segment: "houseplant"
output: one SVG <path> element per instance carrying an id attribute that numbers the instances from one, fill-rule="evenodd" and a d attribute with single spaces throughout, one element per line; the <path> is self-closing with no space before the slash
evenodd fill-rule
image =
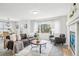
<path id="1" fill-rule="evenodd" d="M 40 42 L 39 39 L 39 34 L 37 33 L 35 33 L 35 41 L 36 39 L 38 44 Z"/>

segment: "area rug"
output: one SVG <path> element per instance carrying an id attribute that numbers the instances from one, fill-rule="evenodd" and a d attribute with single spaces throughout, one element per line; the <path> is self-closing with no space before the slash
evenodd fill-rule
<path id="1" fill-rule="evenodd" d="M 19 56 L 63 56 L 63 51 L 61 49 L 63 48 L 60 46 L 54 46 L 53 42 L 52 45 L 49 40 L 47 44 L 45 49 L 45 47 L 42 47 L 42 53 L 39 53 L 39 47 L 36 47 L 31 49 L 31 45 L 29 45 L 29 46 L 25 48 L 21 51 L 18 53 L 14 55 Z"/>
<path id="2" fill-rule="evenodd" d="M 8 50 L 3 49 L 5 50 L 0 50 L 0 56 L 13 56 L 12 51 Z"/>
<path id="3" fill-rule="evenodd" d="M 49 41 L 46 46 L 46 48 L 42 46 L 42 51 L 40 55 L 39 50 L 39 46 L 35 47 L 31 49 L 31 45 L 30 45 L 27 47 L 23 49 L 23 50 L 16 54 L 16 56 L 43 56 L 43 55 L 47 56 L 50 51 L 52 47 L 51 46 L 53 45 L 49 44 Z"/>

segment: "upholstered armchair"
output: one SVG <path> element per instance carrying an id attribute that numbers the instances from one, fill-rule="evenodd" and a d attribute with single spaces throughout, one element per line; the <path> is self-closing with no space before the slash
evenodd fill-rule
<path id="1" fill-rule="evenodd" d="M 58 44 L 62 44 L 63 45 L 66 41 L 66 39 L 65 34 L 60 34 L 60 37 L 55 37 L 54 43 L 55 45 Z"/>

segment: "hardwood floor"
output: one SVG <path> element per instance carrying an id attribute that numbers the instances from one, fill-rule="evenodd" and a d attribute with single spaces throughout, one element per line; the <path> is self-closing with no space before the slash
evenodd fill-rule
<path id="1" fill-rule="evenodd" d="M 72 56 L 72 54 L 71 50 L 67 48 L 63 48 L 62 50 L 64 54 L 64 56 Z"/>

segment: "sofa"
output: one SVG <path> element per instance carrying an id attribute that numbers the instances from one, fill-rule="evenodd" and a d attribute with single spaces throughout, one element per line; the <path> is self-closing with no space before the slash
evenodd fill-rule
<path id="1" fill-rule="evenodd" d="M 22 43 L 23 41 L 24 47 L 25 47 L 29 45 L 30 45 L 30 38 L 26 36 L 28 35 L 26 34 L 20 34 L 21 38 Z"/>
<path id="2" fill-rule="evenodd" d="M 6 36 L 6 43 L 5 41 L 6 45 L 6 48 L 10 49 L 14 51 L 14 53 L 18 53 L 20 51 L 25 47 L 29 45 L 30 45 L 30 41 L 31 41 L 33 37 L 27 37 L 27 34 L 21 34 L 19 35 L 14 34 Z"/>

